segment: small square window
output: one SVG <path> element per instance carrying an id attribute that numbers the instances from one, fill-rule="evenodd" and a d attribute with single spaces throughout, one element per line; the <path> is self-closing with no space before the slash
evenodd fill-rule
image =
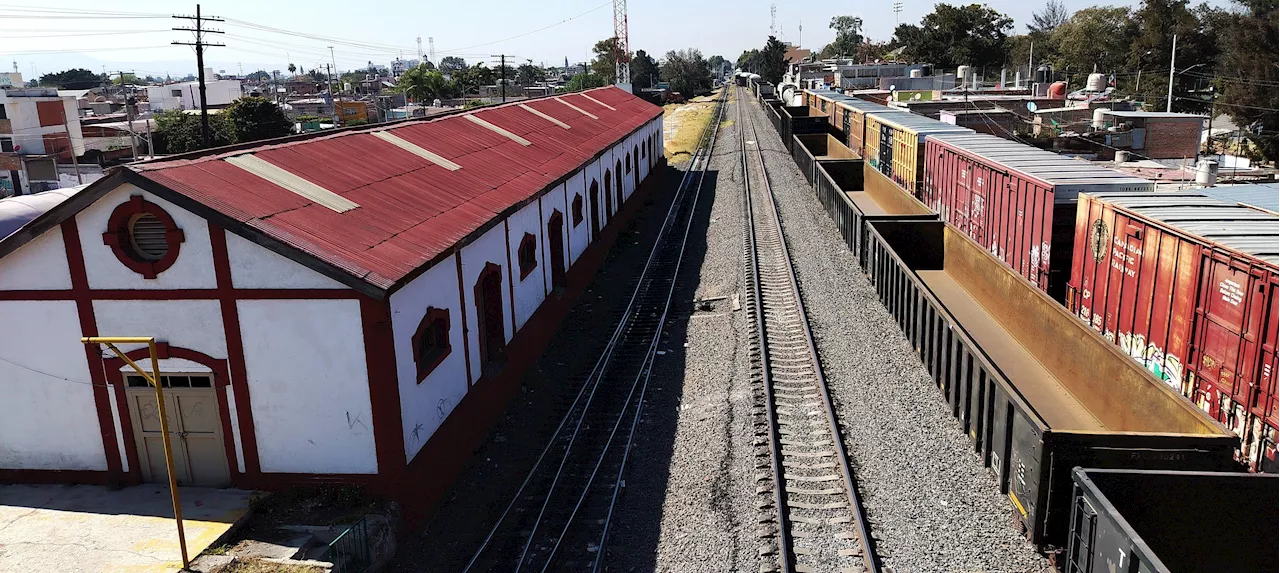
<path id="1" fill-rule="evenodd" d="M 520 279 L 523 280 L 537 268 L 537 238 L 532 234 L 526 233 L 523 237 L 518 248 L 518 259 L 520 270 Z"/>
<path id="2" fill-rule="evenodd" d="M 428 307 L 422 320 L 411 341 L 415 363 L 417 368 L 417 376 L 419 384 L 447 357 L 451 350 L 451 346 L 449 338 L 450 320 L 448 310 L 432 307 Z"/>
<path id="3" fill-rule="evenodd" d="M 576 194 L 571 204 L 572 216 L 572 224 L 575 228 L 581 224 L 584 218 L 583 211 L 583 199 L 580 194 Z"/>

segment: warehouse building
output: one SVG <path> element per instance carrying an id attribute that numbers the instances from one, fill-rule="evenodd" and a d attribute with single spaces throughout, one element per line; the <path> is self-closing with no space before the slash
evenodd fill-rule
<path id="1" fill-rule="evenodd" d="M 222 149 L 130 165 L 79 191 L 0 241 L 0 321 L 8 326 L 0 334 L 0 481 L 122 483 L 166 480 L 154 395 L 126 365 L 80 343 L 80 336 L 157 336 L 181 483 L 261 489 L 316 482 L 360 484 L 430 504 L 442 494 L 518 387 L 520 378 L 591 277 L 662 157 L 661 109 L 612 87 L 432 118 Z M 134 360 L 146 355 L 145 347 L 123 347 Z"/>

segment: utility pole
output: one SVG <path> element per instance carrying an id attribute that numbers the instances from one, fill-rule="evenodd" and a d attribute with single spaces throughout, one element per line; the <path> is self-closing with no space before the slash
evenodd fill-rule
<path id="1" fill-rule="evenodd" d="M 1208 125 L 1206 137 L 1205 152 L 1206 155 L 1213 155 L 1212 142 L 1212 128 L 1215 110 L 1216 96 L 1216 89 L 1212 84 L 1209 88 L 1210 96 L 1210 112 L 1208 121 Z"/>
<path id="2" fill-rule="evenodd" d="M 329 95 L 330 102 L 333 120 L 336 128 L 338 121 L 338 115 L 336 107 L 336 101 L 333 89 L 333 81 L 331 68 L 329 63 L 325 64 L 327 74 Z"/>
<path id="3" fill-rule="evenodd" d="M 174 27 L 174 31 L 189 31 L 194 32 L 195 42 L 170 42 L 174 45 L 181 45 L 194 46 L 197 58 L 201 119 L 201 133 L 202 145 L 206 148 L 210 146 L 210 133 L 208 120 L 207 97 L 205 78 L 205 69 L 203 61 L 203 51 L 205 47 L 221 47 L 226 45 L 221 43 L 209 43 L 204 41 L 204 33 L 225 33 L 222 31 L 203 28 L 203 22 L 223 22 L 223 18 L 215 17 L 202 17 L 201 8 L 197 3 L 195 16 L 174 15 L 173 18 L 190 20 L 194 20 L 194 27 Z"/>
<path id="4" fill-rule="evenodd" d="M 129 128 L 130 140 L 132 155 L 133 159 L 137 160 L 137 144 L 136 135 L 134 131 L 133 116 L 133 109 L 134 101 L 130 94 L 131 90 L 124 93 L 126 114 Z M 125 73 L 120 71 L 121 85 L 123 91 L 125 83 Z"/>
<path id="5" fill-rule="evenodd" d="M 1166 112 L 1172 112 L 1172 94 L 1175 71 L 1177 35 L 1173 34 L 1173 42 L 1171 51 L 1170 70 L 1168 87 Z"/>
<path id="6" fill-rule="evenodd" d="M 500 77 L 499 84 L 501 92 L 502 102 L 506 103 L 506 79 L 505 75 L 506 71 L 505 60 L 505 54 L 500 54 L 498 55 L 491 55 L 491 57 L 496 57 L 500 59 L 500 68 L 499 66 Z"/>
<path id="7" fill-rule="evenodd" d="M 67 119 L 65 105 L 59 98 L 59 107 L 62 117 L 62 122 L 68 142 L 68 148 L 79 185 L 84 183 L 79 167 L 78 160 L 74 146 L 74 141 L 72 138 Z M 55 162 L 55 172 L 56 170 L 56 160 Z"/>

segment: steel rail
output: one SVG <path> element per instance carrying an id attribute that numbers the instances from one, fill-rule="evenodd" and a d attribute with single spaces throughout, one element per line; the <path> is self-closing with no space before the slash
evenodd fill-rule
<path id="1" fill-rule="evenodd" d="M 655 336 L 645 365 L 642 369 L 643 383 L 635 415 L 629 433 L 622 460 L 614 486 L 610 503 L 601 534 L 595 561 L 592 569 L 593 573 L 600 571 L 604 562 L 609 530 L 621 487 L 627 464 L 643 409 L 644 399 L 651 376 L 653 363 L 658 343 L 661 339 L 659 330 L 659 336 Z M 700 172 L 699 181 L 692 204 L 695 210 L 706 174 L 706 166 L 714 149 L 727 102 L 729 86 L 725 85 L 721 98 L 706 153 L 703 157 L 704 164 Z M 687 241 L 693 218 L 691 213 L 682 241 L 682 248 L 674 270 L 678 273 L 683 260 L 684 250 L 683 244 Z M 670 300 L 675 291 L 676 281 L 673 281 L 671 290 L 668 294 L 666 308 L 660 320 L 660 324 L 665 324 L 670 305 Z"/>
<path id="2" fill-rule="evenodd" d="M 751 195 L 750 173 L 748 159 L 744 103 L 741 97 L 743 90 L 739 90 L 735 100 L 738 107 L 739 135 L 743 175 L 745 210 L 745 223 L 748 229 L 751 285 L 756 330 L 762 363 L 761 374 L 767 413 L 768 435 L 775 507 L 779 540 L 779 564 L 783 573 L 793 573 L 792 544 L 788 523 L 788 516 L 784 483 L 781 442 L 777 419 L 774 414 L 776 407 L 770 365 L 770 353 L 767 337 L 760 277 L 760 265 L 758 253 L 754 211 Z"/>
<path id="3" fill-rule="evenodd" d="M 651 250 L 641 273 L 635 280 L 636 285 L 611 337 L 578 393 L 514 495 L 462 572 L 470 572 L 489 547 L 507 518 L 537 474 L 551 449 L 563 441 L 565 428 L 576 417 L 573 427 L 552 484 L 546 495 L 538 518 L 540 522 L 555 486 L 559 481 L 570 452 L 581 431 L 582 423 L 586 418 L 602 375 L 607 369 L 622 338 L 630 325 L 642 292 L 654 269 L 654 264 L 665 243 L 660 239 L 669 233 L 677 218 L 695 171 L 700 173 L 696 192 L 700 192 L 705 173 L 708 153 L 708 142 L 714 142 L 714 136 L 704 133 L 691 161 L 690 167 L 683 175 L 658 234 L 659 239 Z M 516 570 L 523 565 L 529 546 L 527 541 Z M 528 540 L 533 540 L 538 524 L 536 522 Z M 699 159 L 703 159 L 701 171 L 696 169 Z M 622 416 L 630 408 L 623 407 Z M 602 456 L 608 452 L 607 446 Z"/>
<path id="4" fill-rule="evenodd" d="M 830 430 L 836 459 L 847 495 L 855 533 L 859 539 L 860 550 L 865 570 L 871 573 L 881 573 L 882 565 L 875 544 L 839 428 L 838 419 L 804 307 L 803 299 L 781 225 L 781 218 L 769 179 L 769 173 L 759 141 L 754 116 L 745 121 L 742 129 L 744 178 L 750 235 L 753 278 L 756 300 L 758 335 L 760 339 L 770 431 L 771 451 L 774 455 L 775 491 L 775 504 L 786 501 L 781 463 L 777 458 L 783 451 L 777 440 L 777 413 L 773 398 L 768 346 L 764 328 L 763 299 L 760 295 L 759 259 L 756 247 L 755 214 L 747 169 L 746 124 L 756 141 L 756 156 L 767 202 L 766 208 L 773 214 L 773 230 L 781 238 L 779 244 L 788 282 L 809 357 Z M 783 518 L 788 512 L 779 506 L 780 564 L 785 572 L 789 572 L 794 565 L 791 543 Z M 749 115 L 740 106 L 739 116 Z"/>

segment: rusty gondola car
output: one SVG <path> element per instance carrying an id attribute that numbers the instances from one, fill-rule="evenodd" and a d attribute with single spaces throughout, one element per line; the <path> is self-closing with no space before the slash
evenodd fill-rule
<path id="1" fill-rule="evenodd" d="M 871 221 L 868 242 L 868 273 L 881 299 L 914 346 L 983 463 L 995 474 L 1028 538 L 1045 552 L 1056 552 L 1067 544 L 1073 467 L 1215 471 L 1243 471 L 1232 455 L 1239 441 L 1228 430 L 1162 382 L 964 234 L 940 221 Z"/>

